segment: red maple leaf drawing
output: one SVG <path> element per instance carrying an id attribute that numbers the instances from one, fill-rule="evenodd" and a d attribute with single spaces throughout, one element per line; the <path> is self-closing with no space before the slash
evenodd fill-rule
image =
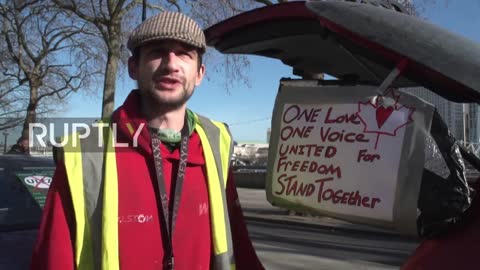
<path id="1" fill-rule="evenodd" d="M 378 95 L 371 100 L 366 102 L 358 102 L 358 111 L 356 114 L 364 126 L 363 133 L 373 133 L 377 134 L 377 137 L 375 145 L 375 150 L 377 147 L 380 135 L 396 136 L 397 130 L 405 126 L 413 121 L 412 116 L 415 110 L 415 108 L 399 104 L 400 94 L 395 93 L 394 89 L 389 89 L 382 95 Z"/>

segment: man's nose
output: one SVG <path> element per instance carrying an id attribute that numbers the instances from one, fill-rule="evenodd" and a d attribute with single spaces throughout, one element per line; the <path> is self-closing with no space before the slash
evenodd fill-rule
<path id="1" fill-rule="evenodd" d="M 170 71 L 176 71 L 178 68 L 178 62 L 177 64 L 178 59 L 176 54 L 174 53 L 176 52 L 167 52 L 163 60 L 164 68 L 165 68 Z"/>

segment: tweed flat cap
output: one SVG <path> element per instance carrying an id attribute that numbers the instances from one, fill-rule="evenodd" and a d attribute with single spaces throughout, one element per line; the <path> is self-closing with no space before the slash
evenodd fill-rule
<path id="1" fill-rule="evenodd" d="M 147 19 L 132 32 L 127 43 L 128 49 L 133 52 L 135 48 L 148 42 L 152 41 L 170 39 L 180 41 L 200 49 L 204 52 L 206 48 L 205 36 L 202 30 L 194 20 L 184 14 L 176 12 L 167 12 L 165 11 Z"/>

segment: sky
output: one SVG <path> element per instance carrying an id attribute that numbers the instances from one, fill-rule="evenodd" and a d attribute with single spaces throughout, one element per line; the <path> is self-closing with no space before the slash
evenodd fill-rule
<path id="1" fill-rule="evenodd" d="M 292 69 L 277 60 L 270 58 L 250 56 L 251 65 L 247 73 L 250 83 L 250 87 L 236 83 L 234 88 L 227 91 L 223 86 L 222 74 L 210 74 L 210 80 L 204 80 L 200 86 L 196 88 L 193 96 L 189 101 L 188 108 L 200 114 L 227 123 L 230 128 L 234 138 L 238 142 L 248 142 L 265 143 L 267 139 L 267 130 L 270 126 L 272 113 L 280 79 L 284 77 L 297 78 L 292 73 Z M 445 29 L 463 36 L 480 44 L 480 0 L 436 0 L 435 4 L 428 5 L 421 16 L 427 20 Z M 85 96 L 80 94 L 76 94 L 70 97 L 67 111 L 57 116 L 72 117 L 99 117 L 101 113 L 101 91 L 96 95 Z M 115 108 L 121 105 L 130 91 L 136 87 L 135 83 L 128 78 L 127 72 L 122 72 L 117 81 L 117 89 L 115 99 Z"/>

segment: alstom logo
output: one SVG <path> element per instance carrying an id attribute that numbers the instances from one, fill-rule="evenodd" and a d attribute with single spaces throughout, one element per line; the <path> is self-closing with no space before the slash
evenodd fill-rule
<path id="1" fill-rule="evenodd" d="M 131 215 L 119 216 L 119 223 L 138 223 L 140 224 L 153 222 L 153 215 L 141 214 L 137 214 L 139 215 Z"/>

